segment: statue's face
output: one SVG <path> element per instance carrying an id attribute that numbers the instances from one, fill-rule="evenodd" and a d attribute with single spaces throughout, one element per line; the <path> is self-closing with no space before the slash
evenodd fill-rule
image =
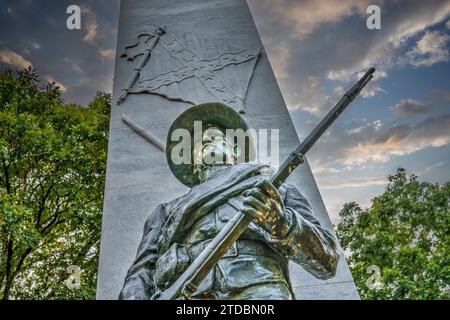
<path id="1" fill-rule="evenodd" d="M 202 139 L 202 146 L 201 155 L 203 163 L 211 165 L 214 158 L 215 159 L 224 159 L 220 162 L 223 163 L 231 156 L 233 160 L 237 155 L 237 149 L 235 146 L 234 141 L 228 141 L 224 132 L 224 131 L 217 127 L 211 127 L 204 131 Z"/>
<path id="2" fill-rule="evenodd" d="M 239 155 L 240 151 L 239 147 L 234 142 L 234 138 L 227 139 L 225 131 L 217 127 L 212 126 L 204 131 L 202 137 L 202 148 L 194 148 L 194 151 L 198 149 L 198 153 L 192 155 L 197 159 L 201 160 L 201 164 L 195 165 L 194 168 L 193 173 L 198 175 L 200 181 L 204 181 L 208 179 L 208 169 L 216 165 L 230 164 L 234 164 L 235 160 Z"/>

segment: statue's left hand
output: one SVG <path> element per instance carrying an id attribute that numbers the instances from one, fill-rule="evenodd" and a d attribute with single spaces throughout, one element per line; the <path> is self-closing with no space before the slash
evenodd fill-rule
<path id="1" fill-rule="evenodd" d="M 260 180 L 253 188 L 246 190 L 243 194 L 245 197 L 243 202 L 244 206 L 242 212 L 252 218 L 254 222 L 260 226 L 272 236 L 276 238 L 283 238 L 289 229 L 288 222 L 284 214 L 284 207 L 282 199 L 276 188 L 267 180 Z"/>

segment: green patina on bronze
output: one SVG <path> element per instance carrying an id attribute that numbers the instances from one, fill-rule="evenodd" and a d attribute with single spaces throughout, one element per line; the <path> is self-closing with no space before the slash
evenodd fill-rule
<path id="1" fill-rule="evenodd" d="M 283 182 L 304 160 L 303 156 L 359 93 L 372 77 L 374 71 L 372 67 L 342 98 L 312 132 L 282 164 L 273 175 L 267 177 L 267 166 L 253 163 L 240 163 L 233 165 L 215 164 L 203 167 L 205 179 L 196 180 L 192 165 L 177 165 L 171 161 L 171 150 L 174 145 L 170 138 L 174 129 L 183 128 L 193 134 L 194 121 L 202 121 L 204 125 L 213 127 L 223 131 L 230 128 L 247 130 L 247 126 L 239 114 L 223 104 L 212 103 L 195 106 L 182 114 L 170 128 L 167 149 L 167 156 L 171 170 L 180 181 L 192 187 L 187 194 L 156 208 L 146 221 L 143 237 L 135 260 L 128 272 L 120 298 L 131 299 L 295 299 L 289 278 L 288 261 L 294 261 L 317 278 L 328 279 L 335 275 L 339 258 L 335 237 L 319 223 L 313 214 L 309 202 L 297 188 Z M 222 143 L 229 143 L 224 135 Z"/>
<path id="2" fill-rule="evenodd" d="M 245 133 L 249 128 L 245 121 L 235 110 L 228 106 L 221 103 L 206 103 L 191 107 L 180 115 L 173 123 L 170 128 L 167 135 L 166 156 L 169 167 L 176 178 L 185 185 L 191 187 L 200 183 L 198 176 L 193 173 L 194 168 L 193 164 L 176 164 L 171 160 L 172 149 L 180 142 L 171 140 L 173 131 L 177 129 L 185 129 L 190 132 L 192 138 L 194 133 L 194 121 L 202 121 L 203 130 L 208 127 L 214 126 L 220 128 L 225 132 L 226 129 L 242 129 Z M 249 141 L 242 147 L 245 151 L 247 162 L 255 160 L 251 156 L 251 151 L 253 147 L 253 141 Z M 194 150 L 194 139 L 191 139 L 191 150 Z"/>
<path id="3" fill-rule="evenodd" d="M 166 298 L 163 294 L 181 278 L 214 239 L 234 217 L 244 212 L 249 220 L 254 219 L 238 239 L 226 239 L 226 244 L 218 259 L 211 260 L 211 266 L 201 273 L 200 285 L 191 286 L 187 282 L 185 289 L 189 288 L 189 293 L 176 294 L 173 298 L 203 299 L 295 299 L 289 278 L 288 265 L 289 260 L 295 261 L 318 278 L 326 279 L 334 276 L 339 257 L 334 236 L 320 225 L 313 215 L 308 200 L 292 185 L 284 184 L 277 190 L 267 179 L 267 165 L 244 163 L 233 165 L 216 165 L 205 167 L 207 179 L 203 182 L 196 180 L 192 167 L 175 165 L 170 159 L 170 151 L 174 144 L 169 138 L 166 149 L 171 170 L 180 181 L 193 187 L 186 195 L 159 206 L 148 218 L 144 228 L 144 235 L 138 250 L 137 256 L 129 271 L 120 295 L 120 299 L 149 299 Z M 231 128 L 247 130 L 248 126 L 238 113 L 223 104 L 214 103 L 195 106 L 185 112 L 174 122 L 168 134 L 178 128 L 184 128 L 193 134 L 193 121 L 201 120 L 205 126 L 222 129 Z"/>

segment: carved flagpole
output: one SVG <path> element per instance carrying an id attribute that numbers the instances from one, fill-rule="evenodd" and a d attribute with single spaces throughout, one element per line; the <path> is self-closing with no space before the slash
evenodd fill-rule
<path id="1" fill-rule="evenodd" d="M 160 38 L 165 32 L 164 28 L 158 27 L 154 34 L 153 38 L 148 47 L 145 49 L 143 57 L 134 69 L 132 74 L 127 84 L 126 88 L 123 89 L 121 94 L 118 99 L 117 103 L 120 104 L 124 101 L 128 94 L 130 89 L 132 88 L 139 77 L 141 72 L 143 68 L 147 63 L 151 55 L 152 51 L 158 42 Z"/>
<path id="2" fill-rule="evenodd" d="M 165 144 L 159 139 L 148 131 L 143 128 L 140 126 L 135 122 L 125 115 L 122 115 L 121 120 L 126 124 L 136 133 L 152 144 L 161 151 L 165 153 Z"/>

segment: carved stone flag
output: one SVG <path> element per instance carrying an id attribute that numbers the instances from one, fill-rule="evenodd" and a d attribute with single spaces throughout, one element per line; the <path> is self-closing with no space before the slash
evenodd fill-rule
<path id="1" fill-rule="evenodd" d="M 221 101 L 241 112 L 244 107 L 244 102 L 250 81 L 261 50 L 257 48 L 250 49 L 246 48 L 240 48 L 227 38 L 203 39 L 192 33 L 185 33 L 177 36 L 169 31 L 163 29 L 165 33 L 160 36 L 151 53 L 151 58 L 142 68 L 139 79 L 128 89 L 128 93 L 147 93 L 156 94 L 173 101 L 183 101 L 193 105 L 213 101 Z M 155 33 L 139 34 L 136 43 L 126 47 L 121 57 L 133 62 L 143 56 L 155 37 Z M 206 93 L 198 95 L 199 89 Z"/>
<path id="2" fill-rule="evenodd" d="M 146 219 L 157 205 L 168 202 L 188 192 L 188 188 L 180 183 L 172 174 L 167 164 L 164 149 L 169 127 L 178 116 L 193 105 L 206 102 L 218 102 L 225 103 L 241 113 L 250 127 L 256 129 L 278 130 L 280 161 L 299 145 L 299 140 L 262 45 L 245 0 L 128 0 L 121 3 L 111 117 L 103 220 L 97 295 L 97 299 L 116 299 L 123 285 L 126 273 L 135 257 Z M 290 263 L 290 277 L 297 299 L 359 299 L 358 294 L 342 252 L 336 276 L 328 280 L 316 279 L 296 264 Z M 322 225 L 332 232 L 334 231 L 307 161 L 290 176 L 287 182 L 294 185 L 303 192 L 310 202 L 315 215 Z"/>

